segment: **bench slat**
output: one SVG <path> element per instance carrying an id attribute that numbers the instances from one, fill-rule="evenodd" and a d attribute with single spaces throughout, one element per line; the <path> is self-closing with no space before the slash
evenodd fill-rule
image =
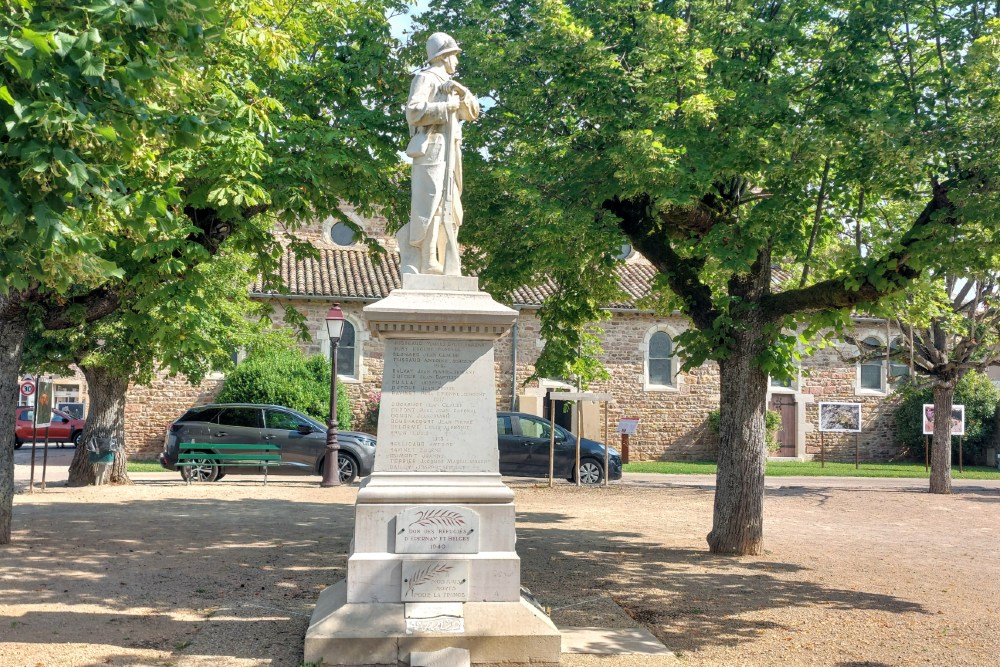
<path id="1" fill-rule="evenodd" d="M 240 449 L 256 451 L 278 451 L 281 446 L 274 444 L 246 444 L 224 443 L 220 444 L 204 443 L 178 443 L 178 447 L 180 451 L 196 449 Z"/>
<path id="2" fill-rule="evenodd" d="M 267 461 L 263 462 L 225 462 L 225 467 L 242 466 L 267 467 L 272 467 L 281 465 L 280 462 Z M 175 467 L 197 467 L 202 465 L 200 462 L 182 462 L 175 463 Z"/>
<path id="3" fill-rule="evenodd" d="M 178 457 L 180 461 L 203 460 L 215 460 L 224 461 L 247 460 L 272 461 L 280 461 L 280 455 L 274 454 L 262 454 L 258 455 L 250 454 L 224 454 L 202 453 L 181 453 Z"/>

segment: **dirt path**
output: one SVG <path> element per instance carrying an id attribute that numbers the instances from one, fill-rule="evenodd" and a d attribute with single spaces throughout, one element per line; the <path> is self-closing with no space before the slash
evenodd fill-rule
<path id="1" fill-rule="evenodd" d="M 646 627 L 677 653 L 684 665 L 996 665 L 1000 620 L 1000 490 L 964 490 L 948 498 L 900 489 L 886 491 L 788 488 L 767 491 L 766 509 L 767 554 L 757 558 L 718 558 L 706 554 L 704 537 L 710 526 L 712 491 L 701 488 L 622 485 L 608 489 L 544 488 L 517 485 L 518 535 L 524 583 L 551 611 L 557 626 Z M 282 481 L 263 486 L 242 479 L 188 488 L 171 477 L 119 489 L 52 487 L 46 492 L 15 498 L 15 544 L 0 550 L 0 665 L 5 667 L 135 665 L 298 667 L 306 624 L 318 592 L 343 576 L 357 487 L 326 490 L 309 481 Z M 607 667 L 663 664 L 663 659 L 565 657 L 562 664 Z"/>

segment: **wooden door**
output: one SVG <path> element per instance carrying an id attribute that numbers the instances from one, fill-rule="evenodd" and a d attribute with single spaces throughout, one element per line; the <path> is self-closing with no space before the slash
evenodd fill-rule
<path id="1" fill-rule="evenodd" d="M 796 457 L 796 436 L 797 428 L 796 419 L 795 396 L 787 394 L 773 394 L 768 408 L 779 413 L 781 417 L 781 426 L 776 436 L 781 448 L 773 455 L 781 457 Z"/>

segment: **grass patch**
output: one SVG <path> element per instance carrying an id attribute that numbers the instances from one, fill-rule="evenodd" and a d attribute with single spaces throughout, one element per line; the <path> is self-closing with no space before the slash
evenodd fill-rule
<path id="1" fill-rule="evenodd" d="M 168 472 L 157 461 L 130 461 L 127 462 L 127 471 L 130 472 L 142 473 L 157 472 Z"/>
<path id="2" fill-rule="evenodd" d="M 765 475 L 774 477 L 787 476 L 873 477 L 886 478 L 929 478 L 929 473 L 925 472 L 923 464 L 907 462 L 879 463 L 862 463 L 858 469 L 853 463 L 827 462 L 823 468 L 818 461 L 781 461 L 767 463 Z M 633 462 L 624 466 L 625 472 L 672 474 L 715 474 L 717 465 L 713 462 L 657 462 Z M 964 472 L 959 472 L 957 467 L 952 467 L 952 479 L 969 479 L 1000 480 L 1000 471 L 996 468 L 976 466 L 965 466 Z"/>

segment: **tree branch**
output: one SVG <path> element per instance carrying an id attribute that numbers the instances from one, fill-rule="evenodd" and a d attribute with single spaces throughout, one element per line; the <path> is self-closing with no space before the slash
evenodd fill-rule
<path id="1" fill-rule="evenodd" d="M 945 225 L 955 226 L 959 223 L 954 216 L 955 208 L 948 198 L 949 191 L 964 181 L 978 178 L 978 174 L 969 174 L 962 178 L 934 184 L 932 198 L 903 237 L 899 248 L 882 257 L 872 261 L 850 275 L 819 282 L 807 287 L 765 296 L 762 300 L 762 308 L 766 317 L 778 318 L 792 313 L 847 308 L 860 304 L 873 302 L 906 286 L 920 275 L 922 271 L 910 265 L 913 258 L 912 247 L 920 242 L 929 228 Z M 871 278 L 872 269 L 877 269 L 878 286 Z M 858 284 L 857 290 L 848 286 Z"/>
<path id="2" fill-rule="evenodd" d="M 663 218 L 655 213 L 652 200 L 646 194 L 624 200 L 617 197 L 604 202 L 602 207 L 620 218 L 619 226 L 635 248 L 654 265 L 659 272 L 665 276 L 671 289 L 684 302 L 685 312 L 700 329 L 710 328 L 718 314 L 714 307 L 711 290 L 700 278 L 699 273 L 705 261 L 701 258 L 681 258 L 672 247 Z"/>
<path id="3" fill-rule="evenodd" d="M 114 312 L 120 306 L 120 293 L 106 288 L 99 288 L 85 295 L 73 298 L 61 305 L 47 307 L 42 317 L 42 322 L 46 330 L 57 330 L 75 327 L 84 322 L 92 322 L 100 319 Z"/>

